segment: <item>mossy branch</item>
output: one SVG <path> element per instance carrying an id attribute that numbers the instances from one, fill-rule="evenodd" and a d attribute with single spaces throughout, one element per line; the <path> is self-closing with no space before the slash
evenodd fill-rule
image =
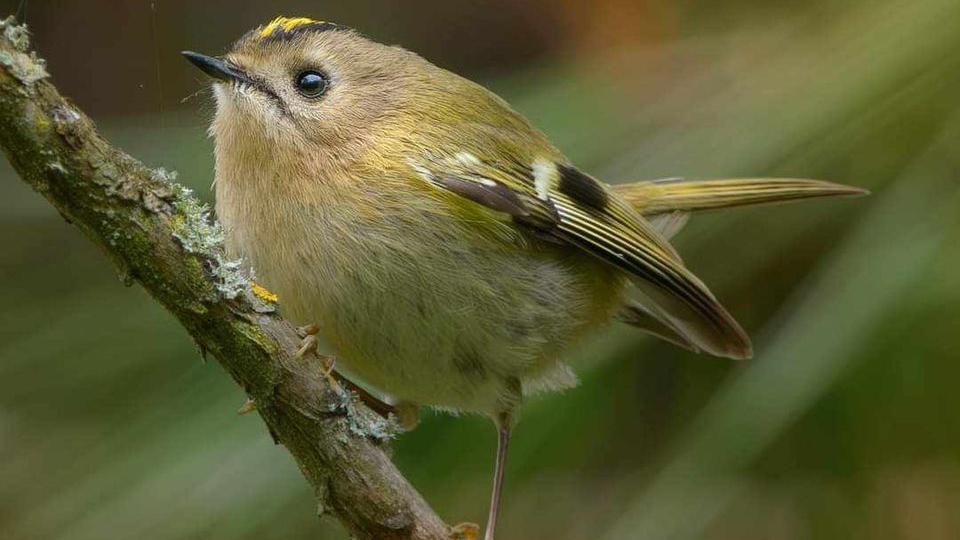
<path id="1" fill-rule="evenodd" d="M 363 405 L 329 387 L 317 363 L 293 358 L 300 340 L 293 327 L 253 294 L 234 263 L 224 260 L 219 227 L 210 221 L 203 206 L 163 170 L 152 170 L 100 138 L 89 118 L 61 95 L 49 81 L 44 62 L 30 50 L 27 30 L 10 19 L 0 22 L 0 144 L 20 177 L 48 200 L 66 220 L 79 228 L 114 261 L 126 283 L 138 282 L 181 322 L 202 350 L 216 358 L 254 402 L 275 441 L 288 449 L 317 494 L 320 511 L 334 514 L 356 538 L 434 540 L 450 537 L 450 530 L 395 468 L 385 451 L 386 423 Z"/>

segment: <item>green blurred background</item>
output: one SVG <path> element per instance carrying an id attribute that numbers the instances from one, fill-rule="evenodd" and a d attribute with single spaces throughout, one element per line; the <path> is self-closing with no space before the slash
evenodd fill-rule
<path id="1" fill-rule="evenodd" d="M 22 12 L 58 86 L 94 117 L 107 137 L 148 164 L 179 170 L 181 180 L 209 199 L 213 144 L 204 134 L 213 103 L 201 76 L 177 55 L 182 48 L 219 54 L 240 34 L 278 14 L 305 15 L 352 25 L 378 40 L 399 43 L 493 88 L 541 127 L 582 167 L 610 181 L 676 176 L 778 175 L 822 178 L 870 188 L 868 199 L 826 200 L 697 216 L 676 241 L 682 254 L 756 339 L 756 359 L 738 364 L 690 354 L 617 327 L 576 351 L 581 387 L 532 401 L 523 412 L 509 463 L 501 537 L 530 539 L 960 539 L 960 180 L 960 0 L 708 1 L 433 1 L 414 2 L 0 0 L 0 14 Z M 333 519 L 318 520 L 312 495 L 284 448 L 275 447 L 257 416 L 235 416 L 245 397 L 214 362 L 204 365 L 186 333 L 139 288 L 125 288 L 102 255 L 0 162 L 0 539 L 235 539 L 346 538 Z M 484 521 L 496 437 L 487 419 L 427 414 L 419 428 L 394 442 L 394 460 L 448 522 Z"/>

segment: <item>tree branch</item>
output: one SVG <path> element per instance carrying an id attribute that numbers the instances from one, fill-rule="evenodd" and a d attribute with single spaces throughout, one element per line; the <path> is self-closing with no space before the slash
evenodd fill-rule
<path id="1" fill-rule="evenodd" d="M 333 513 L 356 538 L 433 540 L 450 538 L 450 530 L 393 466 L 383 446 L 389 435 L 389 425 L 366 407 L 329 386 L 316 362 L 297 361 L 293 356 L 299 342 L 295 329 L 277 314 L 275 307 L 253 295 L 236 265 L 223 258 L 221 229 L 209 220 L 206 209 L 164 170 L 152 170 L 110 145 L 96 133 L 93 123 L 74 105 L 62 97 L 50 82 L 43 61 L 30 51 L 26 29 L 11 18 L 0 23 L 0 145 L 21 177 L 108 254 L 127 283 L 138 282 L 180 321 L 201 348 L 213 355 L 255 403 L 274 440 L 288 449 L 317 495 L 320 511 Z"/>

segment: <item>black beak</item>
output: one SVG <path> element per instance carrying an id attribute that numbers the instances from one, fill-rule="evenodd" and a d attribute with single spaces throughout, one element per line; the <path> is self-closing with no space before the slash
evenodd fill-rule
<path id="1" fill-rule="evenodd" d="M 182 51 L 182 55 L 195 66 L 208 75 L 219 80 L 229 82 L 235 82 L 250 83 L 251 81 L 248 75 L 243 71 L 220 58 L 208 56 L 190 51 Z"/>

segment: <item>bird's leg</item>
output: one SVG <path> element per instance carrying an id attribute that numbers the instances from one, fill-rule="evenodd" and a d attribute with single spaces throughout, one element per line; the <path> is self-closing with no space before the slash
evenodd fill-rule
<path id="1" fill-rule="evenodd" d="M 484 540 L 494 540 L 494 536 L 498 517 L 505 470 L 505 466 L 511 431 L 511 414 L 503 411 L 494 418 L 498 432 L 498 443 L 492 494 Z"/>

